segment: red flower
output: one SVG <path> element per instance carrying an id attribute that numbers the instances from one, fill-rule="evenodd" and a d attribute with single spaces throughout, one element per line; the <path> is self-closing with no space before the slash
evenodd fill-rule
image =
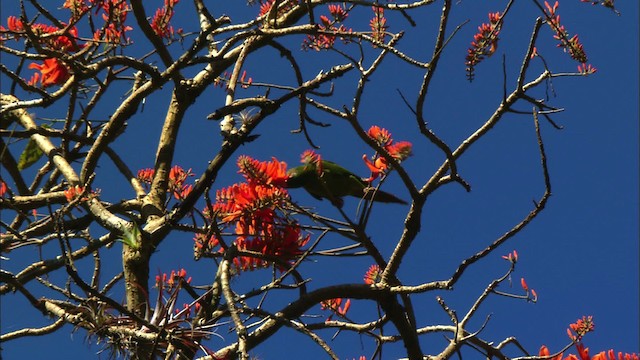
<path id="1" fill-rule="evenodd" d="M 293 8 L 298 2 L 297 0 L 285 0 L 284 2 L 282 1 L 277 2 L 279 6 L 277 17 L 287 12 Z M 268 13 L 273 5 L 277 1 L 273 0 L 260 0 L 260 11 L 258 16 L 260 17 Z"/>
<path id="2" fill-rule="evenodd" d="M 157 275 L 155 281 L 155 286 L 159 288 L 164 288 L 166 285 L 168 288 L 167 290 L 171 289 L 179 284 L 180 280 L 184 280 L 187 283 L 191 283 L 192 277 L 186 278 L 187 271 L 183 268 L 177 271 L 173 269 L 169 275 L 163 272 L 162 276 Z"/>
<path id="3" fill-rule="evenodd" d="M 242 88 L 246 88 L 245 89 L 250 87 L 253 81 L 251 76 L 247 80 L 246 78 L 247 72 L 248 71 L 244 70 L 239 81 L 239 84 L 240 82 Z"/>
<path id="4" fill-rule="evenodd" d="M 192 189 L 192 185 L 185 185 L 184 182 L 186 181 L 187 177 L 194 176 L 194 175 L 189 168 L 186 172 L 182 167 L 176 165 L 171 168 L 169 175 L 169 187 L 168 191 L 172 192 L 175 198 L 179 200 L 184 199 Z"/>
<path id="5" fill-rule="evenodd" d="M 261 162 L 248 156 L 239 156 L 237 163 L 240 169 L 239 172 L 244 175 L 245 179 L 251 184 L 272 185 L 278 187 L 283 187 L 286 185 L 287 173 L 287 163 L 278 161 L 274 156 L 271 162 Z"/>
<path id="6" fill-rule="evenodd" d="M 24 30 L 23 24 L 21 20 L 14 16 L 9 16 L 7 20 L 7 25 L 9 30 L 15 32 L 23 32 Z"/>
<path id="7" fill-rule="evenodd" d="M 308 241 L 311 235 L 304 235 L 298 223 L 280 210 L 289 199 L 289 194 L 283 187 L 286 183 L 286 163 L 280 162 L 275 158 L 268 162 L 261 162 L 246 156 L 241 156 L 237 161 L 240 172 L 248 180 L 217 191 L 216 202 L 213 206 L 213 213 L 229 226 L 235 226 L 235 245 L 240 250 L 259 253 L 271 257 L 276 257 L 284 261 L 289 261 L 294 259 L 302 253 L 301 249 Z M 242 255 L 234 258 L 234 265 L 241 270 L 250 270 L 267 266 L 274 261 L 256 256 Z M 196 239 L 196 250 L 198 254 L 210 250 L 218 244 L 218 240 L 214 238 L 208 240 L 197 234 Z M 205 211 L 207 217 L 212 218 L 211 211 Z"/>
<path id="8" fill-rule="evenodd" d="M 73 27 L 68 30 L 68 34 L 57 36 L 51 36 L 50 34 L 58 33 L 62 31 L 62 29 L 54 26 L 38 23 L 30 25 L 30 29 L 38 39 L 42 45 L 46 45 L 53 49 L 65 52 L 74 52 L 84 47 L 84 45 L 79 45 L 76 40 L 78 37 L 78 32 L 76 27 Z M 23 21 L 11 15 L 7 20 L 8 29 L 14 33 L 15 39 L 21 38 L 25 32 Z M 62 25 L 66 25 L 63 22 Z"/>
<path id="9" fill-rule="evenodd" d="M 157 9 L 155 14 L 150 23 L 152 29 L 153 29 L 157 36 L 169 39 L 173 37 L 174 31 L 173 27 L 169 23 L 174 14 L 174 7 L 180 0 L 165 0 L 165 4 L 164 7 Z"/>
<path id="10" fill-rule="evenodd" d="M 372 7 L 374 13 L 374 17 L 370 21 L 370 27 L 372 31 L 372 37 L 376 40 L 380 42 L 384 42 L 386 35 L 386 30 L 389 28 L 386 24 L 386 19 L 384 16 L 384 8 L 375 6 Z"/>
<path id="11" fill-rule="evenodd" d="M 340 5 L 336 4 L 329 4 L 328 7 L 329 12 L 333 17 L 335 22 L 341 22 L 345 20 L 347 18 L 348 14 L 344 8 Z"/>
<path id="12" fill-rule="evenodd" d="M 521 285 L 527 296 L 527 300 L 535 302 L 537 301 L 537 294 L 535 290 L 530 288 L 529 287 L 524 278 L 521 278 Z"/>
<path id="13" fill-rule="evenodd" d="M 381 274 L 379 265 L 371 265 L 367 271 L 364 276 L 364 280 L 365 284 L 371 285 L 380 282 L 381 278 Z"/>
<path id="14" fill-rule="evenodd" d="M 596 72 L 598 70 L 590 64 L 587 64 L 583 63 L 579 65 L 578 66 L 578 72 L 579 72 L 584 75 L 592 74 Z"/>
<path id="15" fill-rule="evenodd" d="M 224 218 L 220 219 L 224 222 L 228 222 L 236 220 L 243 215 L 250 215 L 260 209 L 267 207 L 277 207 L 290 198 L 287 190 L 277 187 L 269 187 L 246 183 L 239 183 L 217 191 L 216 194 L 216 202 L 213 207 L 215 212 Z"/>
<path id="16" fill-rule="evenodd" d="M 548 349 L 545 345 L 542 345 L 539 351 L 539 356 L 542 357 L 546 357 L 551 355 Z M 556 356 L 552 358 L 548 359 L 551 360 L 562 360 L 562 358 L 563 354 L 561 353 Z"/>
<path id="17" fill-rule="evenodd" d="M 300 162 L 306 165 L 311 164 L 321 165 L 321 156 L 314 151 L 312 150 L 305 150 L 301 155 L 301 160 Z"/>
<path id="18" fill-rule="evenodd" d="M 318 29 L 323 31 L 338 32 L 351 32 L 352 30 L 346 28 L 343 24 L 337 25 L 347 19 L 348 13 L 342 6 L 334 4 L 327 5 L 330 16 L 322 15 L 320 17 L 320 21 L 318 25 Z M 323 33 L 319 33 L 314 35 L 308 35 L 306 39 L 303 42 L 302 46 L 304 50 L 312 49 L 318 51 L 325 49 L 329 49 L 334 46 L 337 36 Z M 344 43 L 348 42 L 347 38 L 339 37 Z"/>
<path id="19" fill-rule="evenodd" d="M 473 80 L 473 75 L 476 65 L 480 63 L 485 57 L 489 57 L 496 51 L 498 44 L 498 36 L 500 32 L 502 24 L 502 14 L 496 12 L 488 14 L 489 19 L 489 23 L 483 23 L 478 27 L 478 31 L 475 35 L 467 54 L 465 61 L 467 76 L 470 81 Z"/>
<path id="20" fill-rule="evenodd" d="M 47 87 L 53 85 L 61 85 L 70 77 L 70 73 L 64 64 L 59 60 L 55 58 L 48 58 L 50 59 L 45 59 L 42 65 L 34 63 L 29 65 L 29 69 L 35 69 L 41 72 L 39 73 L 35 73 L 27 84 L 35 86 L 39 79 L 42 87 Z"/>
<path id="21" fill-rule="evenodd" d="M 347 299 L 343 307 L 342 305 L 343 298 L 337 298 L 333 299 L 326 300 L 321 302 L 321 309 L 324 310 L 328 309 L 332 311 L 342 317 L 346 316 L 346 314 L 350 307 L 350 299 Z M 327 320 L 332 319 L 330 315 Z"/>
<path id="22" fill-rule="evenodd" d="M 611 348 L 608 352 L 603 351 L 591 357 L 589 354 L 589 348 L 585 348 L 582 343 L 577 343 L 576 347 L 578 354 L 578 356 L 571 354 L 564 358 L 564 360 L 639 360 L 638 354 L 632 353 L 631 354 L 627 353 L 618 352 L 617 359 L 614 352 Z M 542 357 L 550 356 L 549 350 L 543 345 L 540 350 L 539 356 Z M 548 360 L 562 360 L 562 354 L 558 355 Z"/>
<path id="23" fill-rule="evenodd" d="M 399 161 L 405 160 L 407 158 L 412 155 L 412 144 L 407 141 L 402 141 L 394 144 L 391 144 L 384 148 L 389 152 L 389 154 Z"/>
<path id="24" fill-rule="evenodd" d="M 368 130 L 367 135 L 379 144 L 379 145 L 383 147 L 389 145 L 392 141 L 391 135 L 388 130 L 379 127 L 374 125 Z"/>
<path id="25" fill-rule="evenodd" d="M 627 353 L 623 354 L 622 352 L 618 352 L 618 356 L 616 359 L 615 352 L 611 349 L 606 353 L 606 355 L 604 351 L 597 354 L 592 357 L 592 360 L 638 360 L 639 358 L 638 354 L 634 353 Z"/>
<path id="26" fill-rule="evenodd" d="M 106 24 L 95 32 L 93 38 L 98 41 L 105 41 L 114 44 L 120 44 L 124 38 L 128 44 L 129 40 L 124 33 L 133 29 L 125 24 L 128 12 L 131 10 L 126 1 L 118 0 L 102 0 L 98 2 L 98 4 L 103 12 L 102 17 Z M 92 2 L 96 2 L 96 0 L 89 0 Z"/>
<path id="27" fill-rule="evenodd" d="M 514 263 L 517 262 L 518 259 L 518 255 L 516 250 L 515 250 L 511 253 L 510 253 L 507 255 L 502 256 L 502 258 L 509 261 Z"/>
<path id="28" fill-rule="evenodd" d="M 546 8 L 547 22 L 555 33 L 554 38 L 561 42 L 557 45 L 565 50 L 564 51 L 569 53 L 570 57 L 579 62 L 584 63 L 588 62 L 588 59 L 582 44 L 577 35 L 570 37 L 564 26 L 560 24 L 560 16 L 556 14 L 559 4 L 557 0 L 552 7 L 546 0 L 544 4 Z"/>
<path id="29" fill-rule="evenodd" d="M 412 143 L 405 141 L 394 143 L 394 142 L 388 130 L 377 126 L 373 126 L 368 130 L 367 135 L 382 147 L 395 159 L 400 162 L 412 155 Z M 363 155 L 363 159 L 366 165 L 372 173 L 370 177 L 366 181 L 371 182 L 391 169 L 386 158 L 375 154 L 371 160 L 365 155 Z"/>
<path id="30" fill-rule="evenodd" d="M 584 345 L 585 344 L 579 343 L 577 345 L 576 343 L 576 348 L 580 357 L 580 360 L 591 360 L 590 356 L 589 355 L 589 348 L 585 348 Z"/>
<path id="31" fill-rule="evenodd" d="M 236 224 L 236 233 L 238 236 L 235 243 L 238 249 L 256 252 L 269 256 L 273 256 L 286 261 L 293 259 L 302 253 L 301 247 L 305 245 L 311 236 L 301 236 L 301 232 L 299 226 L 295 225 L 281 225 L 274 210 L 270 209 L 265 209 L 260 215 L 253 217 L 241 217 Z M 268 266 L 270 262 L 255 257 L 247 256 L 240 256 L 234 259 L 234 263 L 239 269 L 246 270 Z"/>
<path id="32" fill-rule="evenodd" d="M 275 1 L 276 0 L 269 0 L 265 2 L 261 2 L 259 14 L 259 17 L 264 15 L 268 13 L 272 6 Z"/>
<path id="33" fill-rule="evenodd" d="M 7 191 L 7 187 L 4 181 L 0 180 L 0 197 L 3 197 Z"/>
<path id="34" fill-rule="evenodd" d="M 198 233 L 193 237 L 194 243 L 194 254 L 197 260 L 205 253 L 207 253 L 219 245 L 219 241 L 214 234 L 208 238 L 204 234 Z"/>
<path id="35" fill-rule="evenodd" d="M 155 172 L 154 169 L 148 168 L 144 169 L 142 169 L 138 171 L 137 175 L 137 179 L 142 182 L 146 184 L 151 184 Z"/>
<path id="36" fill-rule="evenodd" d="M 68 202 L 70 202 L 80 195 L 84 192 L 84 187 L 77 185 L 76 186 L 70 187 L 66 190 L 65 189 L 64 194 Z M 87 200 L 87 198 L 83 198 L 82 200 Z"/>
<path id="37" fill-rule="evenodd" d="M 89 7 L 85 1 L 86 0 L 65 0 L 65 1 L 62 7 L 70 10 L 72 14 L 71 20 L 77 20 L 89 10 Z"/>
<path id="38" fill-rule="evenodd" d="M 366 179 L 367 182 L 371 182 L 380 176 L 380 175 L 385 173 L 389 168 L 388 163 L 386 159 L 382 157 L 377 157 L 372 163 L 366 155 L 363 155 L 363 160 L 366 166 L 368 167 L 372 174 L 370 178 Z"/>
<path id="39" fill-rule="evenodd" d="M 182 167 L 175 165 L 170 169 L 169 176 L 168 192 L 172 193 L 177 200 L 182 200 L 189 194 L 192 189 L 192 185 L 185 184 L 186 179 L 194 175 L 190 169 L 185 171 Z M 137 176 L 138 180 L 147 185 L 151 185 L 155 174 L 155 170 L 150 168 L 138 170 Z"/>
<path id="40" fill-rule="evenodd" d="M 578 320 L 574 323 L 570 324 L 567 330 L 568 336 L 574 341 L 579 341 L 583 336 L 589 332 L 594 331 L 595 327 L 592 316 L 583 316 L 583 318 Z"/>

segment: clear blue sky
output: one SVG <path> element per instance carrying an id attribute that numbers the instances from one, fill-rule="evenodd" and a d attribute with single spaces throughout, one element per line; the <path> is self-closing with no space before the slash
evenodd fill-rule
<path id="1" fill-rule="evenodd" d="M 495 296 L 481 308 L 475 323 L 476 327 L 490 314 L 491 318 L 481 337 L 498 342 L 513 334 L 532 352 L 544 343 L 554 351 L 566 343 L 566 326 L 583 315 L 594 315 L 596 332 L 587 336 L 584 343 L 596 352 L 610 349 L 639 353 L 639 276 L 638 81 L 638 1 L 619 2 L 621 17 L 599 7 L 563 0 L 559 9 L 563 23 L 572 34 L 578 32 L 597 74 L 587 78 L 555 78 L 549 104 L 566 109 L 552 118 L 565 129 L 558 131 L 542 120 L 542 126 L 553 189 L 547 208 L 534 222 L 504 247 L 469 271 L 453 292 L 437 293 L 462 315 L 490 281 L 503 274 L 508 265 L 499 257 L 517 248 L 520 256 L 513 289 L 519 292 L 519 278 L 524 276 L 540 297 L 535 304 Z M 495 129 L 462 157 L 458 164 L 461 175 L 474 187 L 470 194 L 455 185 L 445 186 L 429 200 L 424 215 L 422 232 L 398 275 L 407 285 L 448 277 L 461 260 L 479 250 L 525 217 L 544 190 L 531 116 L 507 115 Z M 501 57 L 506 51 L 507 89 L 511 91 L 532 26 L 531 2 L 519 2 L 505 25 L 496 56 L 478 66 L 474 83 L 465 80 L 464 55 L 477 25 L 487 20 L 486 12 L 502 10 L 503 4 L 493 7 L 467 0 L 454 5 L 452 27 L 470 19 L 446 49 L 427 101 L 426 117 L 434 131 L 453 148 L 486 120 L 500 102 L 503 84 Z M 396 139 L 413 141 L 415 156 L 406 161 L 406 168 L 414 181 L 421 185 L 443 160 L 442 154 L 417 135 L 412 116 L 395 91 L 400 88 L 412 103 L 422 75 L 392 57 L 388 57 L 365 94 L 361 117 L 364 127 L 375 124 L 388 128 Z M 220 145 L 217 124 L 204 119 L 225 97 L 220 88 L 208 90 L 190 111 L 180 134 L 176 162 L 200 175 Z M 295 103 L 269 118 L 256 130 L 262 137 L 239 151 L 264 161 L 274 156 L 295 166 L 301 152 L 308 148 L 302 136 L 288 133 L 297 126 Z M 148 98 L 144 110 L 129 121 L 128 132 L 113 145 L 118 151 L 135 154 L 131 168 L 151 167 L 167 101 L 166 93 Z M 4 358 L 92 358 L 103 346 L 85 343 L 83 329 L 72 334 L 69 326 L 51 336 L 22 339 L 2 344 Z M 364 176 L 367 171 L 360 157 L 367 151 L 347 124 L 320 114 L 316 119 L 333 124 L 328 128 L 312 128 L 312 136 L 325 159 L 337 161 Z M 191 234 L 174 233 L 164 242 L 152 260 L 151 273 L 185 267 L 198 285 L 209 283 L 216 272 L 208 262 L 193 263 Z M 304 275 L 312 278 L 311 289 L 332 282 L 359 282 L 370 263 L 363 260 L 331 260 L 326 267 L 320 263 L 304 265 Z M 375 209 L 369 233 L 384 254 L 389 256 L 401 231 L 407 206 L 385 205 Z M 322 353 L 306 338 L 288 331 L 251 352 L 261 359 L 322 358 Z M 425 60 L 430 55 L 431 39 L 440 8 L 437 4 L 415 17 L 420 27 L 409 30 L 399 47 L 412 56 Z M 17 295 L 9 294 L 1 297 L 1 333 L 47 323 Z M 287 66 L 274 51 L 249 59 L 248 69 L 255 82 L 293 79 Z M 126 185 L 105 160 L 95 182 L 105 200 L 116 201 L 133 193 L 118 191 Z M 340 334 L 334 342 L 340 358 L 355 358 L 373 353 L 370 340 Z M 424 309 L 418 317 L 419 324 L 449 323 L 435 301 L 435 293 L 416 295 L 413 303 Z M 539 50 L 556 72 L 574 72 L 577 66 L 548 39 Z M 312 78 L 320 69 L 329 70 L 326 61 L 340 59 L 328 53 L 305 53 L 305 78 Z M 320 203 L 300 190 L 292 192 L 294 199 L 331 217 L 339 214 L 325 201 Z M 11 252 L 1 268 L 14 271 L 34 256 L 33 250 Z M 217 189 L 241 180 L 232 162 L 217 180 Z M 109 272 L 118 272 L 120 243 L 103 253 Z M 186 1 L 176 8 L 180 16 L 174 25 L 191 31 L 195 21 L 182 12 L 193 5 Z M 236 22 L 252 16 L 258 8 L 248 8 L 241 1 L 237 7 L 226 10 Z M 409 199 L 396 175 L 384 186 L 401 197 Z M 248 274 L 237 282 L 241 288 L 269 275 L 267 271 Z M 354 302 L 350 315 L 363 321 L 370 304 Z M 122 99 L 113 92 L 101 111 L 109 115 Z M 2 24 L 19 2 L 2 1 Z M 390 31 L 409 26 L 400 17 L 389 17 Z M 391 346 L 383 358 L 402 357 L 402 348 Z M 349 104 L 351 89 L 343 89 L 345 95 L 331 104 Z M 425 340 L 426 352 L 436 351 L 439 340 Z M 357 201 L 349 199 L 344 209 L 353 214 Z M 36 116 L 51 117 L 44 109 L 35 109 Z M 329 238 L 327 247 L 341 243 L 339 238 Z M 544 27 L 540 37 L 551 38 L 550 30 Z M 213 340 L 210 348 L 222 346 L 223 340 Z M 542 88 L 532 94 L 539 98 L 546 96 Z M 521 102 L 519 109 L 529 111 L 531 106 Z M 221 329 L 220 334 L 227 340 L 234 338 Z M 2 93 L 10 86 L 3 76 Z M 218 16 L 217 3 L 210 9 Z M 542 69 L 538 61 L 532 70 Z"/>

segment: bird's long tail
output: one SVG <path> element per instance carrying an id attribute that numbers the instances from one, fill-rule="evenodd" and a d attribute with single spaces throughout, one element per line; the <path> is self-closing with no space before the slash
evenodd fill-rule
<path id="1" fill-rule="evenodd" d="M 392 203 L 407 204 L 407 202 L 401 199 L 390 193 L 379 190 L 376 191 L 374 188 L 367 188 L 369 189 L 364 189 L 365 193 L 365 198 L 371 200 L 378 202 L 388 203 Z"/>

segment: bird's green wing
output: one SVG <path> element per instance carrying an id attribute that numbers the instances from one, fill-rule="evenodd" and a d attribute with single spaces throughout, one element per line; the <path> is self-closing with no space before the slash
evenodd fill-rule
<path id="1" fill-rule="evenodd" d="M 322 160 L 321 164 L 322 168 L 319 172 L 316 164 L 308 164 L 296 167 L 289 170 L 289 178 L 287 182 L 287 187 L 292 188 L 302 187 L 313 196 L 319 199 L 326 198 L 341 204 L 341 198 L 345 196 L 353 196 L 358 198 L 362 198 L 366 195 L 370 200 L 382 202 L 405 203 L 404 201 L 398 198 L 393 195 L 379 190 L 374 193 L 372 190 L 367 190 L 368 184 L 355 174 L 335 163 L 327 160 Z"/>

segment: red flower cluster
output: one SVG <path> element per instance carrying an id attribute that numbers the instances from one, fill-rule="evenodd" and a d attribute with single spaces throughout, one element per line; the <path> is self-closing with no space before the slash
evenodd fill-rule
<path id="1" fill-rule="evenodd" d="M 300 161 L 305 167 L 308 165 L 312 165 L 316 167 L 316 171 L 320 176 L 324 172 L 321 155 L 316 153 L 314 150 L 305 150 L 300 157 Z"/>
<path id="2" fill-rule="evenodd" d="M 570 326 L 567 330 L 567 333 L 570 339 L 574 341 L 580 341 L 584 335 L 589 332 L 594 331 L 595 327 L 592 316 L 585 316 L 581 319 L 578 319 L 576 322 L 569 325 Z"/>
<path id="3" fill-rule="evenodd" d="M 585 348 L 583 343 L 577 343 L 576 348 L 578 356 L 571 354 L 563 358 L 563 353 L 561 353 L 548 359 L 553 360 L 621 360 L 639 360 L 640 358 L 638 354 L 634 353 L 626 353 L 618 352 L 616 358 L 616 354 L 611 348 L 608 352 L 603 351 L 593 356 L 589 356 L 589 348 Z M 549 357 L 551 354 L 547 347 L 543 345 L 539 351 L 539 357 Z"/>
<path id="4" fill-rule="evenodd" d="M 207 337 L 210 333 L 189 326 L 193 320 L 193 315 L 198 314 L 202 308 L 201 299 L 194 300 L 189 303 L 184 303 L 181 308 L 178 304 L 182 289 L 190 287 L 191 277 L 187 278 L 187 272 L 183 269 L 171 271 L 170 275 L 164 274 L 156 276 L 156 282 L 157 294 L 155 306 L 149 309 L 146 319 L 149 323 L 162 328 L 173 333 L 177 341 L 184 347 L 188 348 L 194 352 L 201 348 L 200 344 L 203 338 Z M 188 290 L 192 295 L 192 289 Z"/>
<path id="5" fill-rule="evenodd" d="M 84 187 L 77 185 L 75 186 L 71 186 L 66 190 L 64 192 L 65 197 L 69 203 L 84 192 Z M 86 200 L 86 197 L 85 199 L 82 200 Z"/>
<path id="6" fill-rule="evenodd" d="M 41 46 L 46 46 L 51 49 L 63 52 L 74 52 L 80 50 L 84 45 L 77 44 L 78 32 L 76 27 L 69 28 L 65 33 L 63 29 L 57 27 L 39 23 L 36 23 L 29 26 L 30 31 L 36 36 L 39 41 Z M 9 31 L 13 33 L 13 39 L 18 40 L 26 36 L 27 30 L 25 30 L 23 21 L 14 16 L 9 16 L 7 20 L 7 29 L 6 29 L 0 25 L 0 30 L 5 31 Z M 67 25 L 63 23 L 62 25 Z"/>
<path id="7" fill-rule="evenodd" d="M 286 181 L 288 176 L 285 162 L 280 162 L 273 156 L 271 162 L 261 162 L 250 157 L 246 156 L 240 156 L 237 163 L 240 170 L 239 171 L 251 185 L 262 185 L 273 186 L 277 188 L 281 188 L 286 187 Z"/>
<path id="8" fill-rule="evenodd" d="M 379 266 L 380 265 L 371 265 L 367 271 L 364 276 L 364 280 L 365 284 L 372 285 L 377 283 L 380 282 L 381 278 L 381 270 Z"/>
<path id="9" fill-rule="evenodd" d="M 164 7 L 157 9 L 156 13 L 152 19 L 150 24 L 156 35 L 162 38 L 171 39 L 174 34 L 174 28 L 170 25 L 170 21 L 174 14 L 174 7 L 180 0 L 164 0 Z M 182 32 L 179 29 L 178 32 Z"/>
<path id="10" fill-rule="evenodd" d="M 345 8 L 340 5 L 332 4 L 327 6 L 330 16 L 322 15 L 320 17 L 320 23 L 318 26 L 319 30 L 334 32 L 351 32 L 352 30 L 345 27 L 342 23 L 348 17 L 348 13 Z M 302 46 L 304 50 L 312 49 L 318 51 L 331 48 L 335 45 L 336 36 L 328 34 L 318 34 L 316 35 L 309 35 L 303 42 Z M 343 42 L 347 42 L 347 38 L 341 37 L 340 38 Z"/>
<path id="11" fill-rule="evenodd" d="M 351 300 L 348 298 L 342 306 L 343 298 L 336 298 L 327 300 L 321 302 L 321 310 L 330 310 L 334 313 L 341 317 L 345 317 L 350 307 Z M 327 321 L 331 320 L 332 314 L 326 319 Z"/>
<path id="12" fill-rule="evenodd" d="M 277 1 L 279 7 L 278 12 L 278 17 L 292 9 L 295 5 L 299 4 L 297 0 L 286 0 L 284 1 Z M 268 13 L 271 9 L 276 0 L 259 0 L 260 6 L 260 11 L 258 16 L 260 17 Z"/>
<path id="13" fill-rule="evenodd" d="M 54 85 L 61 85 L 71 76 L 66 66 L 58 58 L 50 58 L 44 60 L 43 64 L 32 63 L 27 67 L 30 69 L 39 70 L 31 78 L 28 82 L 29 85 L 35 86 L 40 81 L 42 87 L 46 87 Z"/>
<path id="14" fill-rule="evenodd" d="M 192 185 L 188 184 L 185 184 L 186 178 L 194 176 L 190 169 L 185 171 L 182 167 L 176 165 L 171 168 L 169 175 L 169 185 L 167 191 L 173 194 L 177 200 L 182 200 L 192 191 Z M 152 183 L 155 173 L 154 169 L 146 168 L 138 171 L 137 175 L 137 179 L 148 186 Z"/>
<path id="15" fill-rule="evenodd" d="M 521 285 L 527 296 L 527 300 L 529 300 L 533 302 L 536 302 L 538 298 L 537 295 L 536 291 L 534 289 L 530 289 L 526 282 L 524 278 L 521 278 Z"/>
<path id="16" fill-rule="evenodd" d="M 598 70 L 590 64 L 587 64 L 583 63 L 578 65 L 578 72 L 584 75 L 587 75 L 595 73 Z"/>
<path id="17" fill-rule="evenodd" d="M 121 44 L 125 39 L 124 43 L 130 43 L 124 32 L 132 30 L 130 26 L 125 25 L 127 14 L 131 10 L 126 1 L 120 0 L 65 0 L 63 7 L 71 11 L 71 21 L 76 21 L 79 19 L 92 8 L 97 8 L 96 13 L 102 9 L 102 18 L 105 23 L 103 27 L 95 31 L 92 38 L 97 41 L 104 41 L 113 44 Z"/>
<path id="18" fill-rule="evenodd" d="M 369 24 L 372 32 L 373 39 L 380 42 L 384 42 L 386 36 L 386 32 L 388 28 L 386 21 L 387 21 L 384 15 L 384 8 L 376 6 L 371 6 L 375 16 L 371 19 Z"/>
<path id="19" fill-rule="evenodd" d="M 214 80 L 214 86 L 218 86 L 222 88 L 227 84 L 229 83 L 230 75 L 229 73 L 225 71 L 222 76 L 218 77 Z M 238 82 L 242 88 L 249 88 L 253 82 L 252 77 L 246 78 L 247 74 L 247 70 L 243 70 L 243 72 Z"/>
<path id="20" fill-rule="evenodd" d="M 559 4 L 557 0 L 552 7 L 546 0 L 544 4 L 546 9 L 545 14 L 547 17 L 547 22 L 555 33 L 554 38 L 560 41 L 557 47 L 561 47 L 566 52 L 575 60 L 583 64 L 587 62 L 588 60 L 587 56 L 584 50 L 583 45 L 580 41 L 577 35 L 570 37 L 564 26 L 560 24 L 560 16 L 556 14 Z"/>
<path id="21" fill-rule="evenodd" d="M 215 213 L 222 217 L 220 221 L 227 222 L 231 222 L 241 219 L 247 213 L 257 212 L 261 209 L 279 205 L 288 198 L 288 193 L 283 188 L 258 185 L 253 185 L 246 183 L 238 183 L 226 188 L 216 191 L 216 198 L 217 202 L 214 206 Z"/>
<path id="22" fill-rule="evenodd" d="M 390 133 L 386 129 L 376 126 L 372 126 L 368 131 L 368 136 L 380 145 L 384 149 L 395 159 L 400 162 L 412 155 L 412 144 L 407 141 L 403 141 L 394 143 Z M 371 182 L 382 175 L 388 172 L 391 168 L 386 158 L 383 157 L 376 153 L 370 160 L 366 155 L 363 155 L 363 159 L 372 174 L 366 181 Z"/>
<path id="23" fill-rule="evenodd" d="M 591 357 L 591 360 L 639 360 L 640 358 L 639 354 L 635 353 L 626 353 L 618 352 L 617 357 L 612 348 L 607 352 L 603 351 Z M 588 351 L 588 347 L 586 350 Z"/>
<path id="24" fill-rule="evenodd" d="M 283 218 L 275 217 L 275 211 L 264 211 L 253 217 L 242 217 L 236 223 L 236 246 L 241 250 L 245 250 L 255 252 L 287 261 L 294 259 L 302 253 L 301 249 L 309 240 L 310 235 L 302 236 L 300 227 L 296 223 L 292 224 L 282 224 Z M 247 270 L 269 266 L 270 261 L 251 256 L 240 256 L 234 259 L 234 263 L 236 267 L 243 270 Z"/>
<path id="25" fill-rule="evenodd" d="M 26 36 L 28 31 L 32 32 L 38 40 L 40 45 L 56 51 L 67 52 L 76 52 L 85 46 L 77 43 L 78 35 L 77 27 L 72 27 L 66 30 L 53 26 L 38 23 L 30 25 L 28 30 L 25 29 L 23 21 L 11 15 L 7 20 L 8 30 L 0 25 L 0 31 L 11 31 L 14 41 Z M 60 59 L 54 58 L 49 58 L 44 60 L 42 64 L 31 63 L 28 68 L 38 70 L 27 83 L 30 85 L 35 86 L 39 81 L 42 87 L 63 84 L 71 75 L 68 69 Z"/>
<path id="26" fill-rule="evenodd" d="M 165 273 L 161 274 L 163 276 L 157 275 L 155 281 L 155 286 L 160 288 L 161 287 L 167 287 L 170 289 L 178 285 L 179 280 L 181 279 L 186 281 L 186 283 L 191 283 L 192 277 L 186 278 L 186 270 L 182 268 L 178 271 L 172 270 L 169 276 Z"/>
<path id="27" fill-rule="evenodd" d="M 216 192 L 216 202 L 213 206 L 213 214 L 229 227 L 233 226 L 236 237 L 235 244 L 239 250 L 260 253 L 256 255 L 242 255 L 234 259 L 235 266 L 241 270 L 250 270 L 267 266 L 274 261 L 267 258 L 274 257 L 284 261 L 291 261 L 302 253 L 301 249 L 308 241 L 311 235 L 304 235 L 298 223 L 280 210 L 285 203 L 289 201 L 289 194 L 283 187 L 287 184 L 286 163 L 279 161 L 275 158 L 268 162 L 261 162 L 247 156 L 240 156 L 238 162 L 239 172 L 245 177 L 246 182 L 238 183 Z M 210 251 L 220 243 L 214 236 L 210 239 L 196 235 L 196 251 Z M 212 221 L 210 212 L 205 211 Z"/>
<path id="28" fill-rule="evenodd" d="M 3 197 L 7 191 L 7 187 L 4 181 L 0 180 L 0 197 Z"/>
<path id="29" fill-rule="evenodd" d="M 102 10 L 102 18 L 105 23 L 103 27 L 95 32 L 92 38 L 97 41 L 102 41 L 113 44 L 129 43 L 130 39 L 126 36 L 126 32 L 132 30 L 132 27 L 126 25 L 127 14 L 131 11 L 131 9 L 126 1 L 118 0 L 87 0 L 92 4 Z"/>
<path id="30" fill-rule="evenodd" d="M 484 23 L 478 27 L 478 31 L 475 35 L 467 54 L 465 61 L 467 77 L 470 81 L 473 80 L 475 66 L 482 61 L 485 57 L 489 57 L 496 51 L 498 44 L 498 36 L 500 32 L 502 24 L 502 14 L 498 12 L 488 14 L 489 19 L 489 23 Z"/>
<path id="31" fill-rule="evenodd" d="M 515 250 L 507 255 L 503 255 L 502 258 L 509 261 L 509 262 L 516 263 L 518 259 L 518 255 L 516 250 Z"/>
<path id="32" fill-rule="evenodd" d="M 126 25 L 127 13 L 131 10 L 127 2 L 122 0 L 65 0 L 62 7 L 71 11 L 70 22 L 75 23 L 92 9 L 96 9 L 96 14 L 101 11 L 104 25 L 96 30 L 92 36 L 95 41 L 117 44 L 130 43 L 125 33 L 133 28 Z M 8 18 L 8 30 L 0 26 L 0 31 L 8 33 L 9 36 L 1 37 L 0 41 L 4 41 L 10 38 L 17 40 L 32 32 L 41 46 L 61 52 L 69 53 L 76 52 L 84 48 L 85 44 L 78 44 L 79 35 L 76 27 L 69 27 L 62 23 L 62 27 L 58 27 L 39 23 L 29 25 L 21 19 L 12 16 Z M 38 70 L 27 83 L 34 86 L 39 82 L 42 87 L 48 87 L 54 85 L 61 85 L 71 77 L 69 67 L 58 57 L 45 59 L 42 64 L 30 64 L 28 68 Z M 173 5 L 179 0 L 166 0 L 164 8 L 159 11 L 153 19 L 152 28 L 162 36 L 166 37 L 173 34 L 173 29 L 168 23 L 173 14 Z"/>
<path id="33" fill-rule="evenodd" d="M 339 23 L 339 22 L 343 22 L 348 16 L 348 14 L 346 10 L 343 6 L 335 4 L 329 4 L 328 7 L 329 12 L 335 21 Z"/>
<path id="34" fill-rule="evenodd" d="M 71 21 L 76 21 L 82 17 L 85 13 L 89 11 L 89 6 L 85 0 L 65 0 L 65 1 L 62 7 L 71 10 Z"/>

